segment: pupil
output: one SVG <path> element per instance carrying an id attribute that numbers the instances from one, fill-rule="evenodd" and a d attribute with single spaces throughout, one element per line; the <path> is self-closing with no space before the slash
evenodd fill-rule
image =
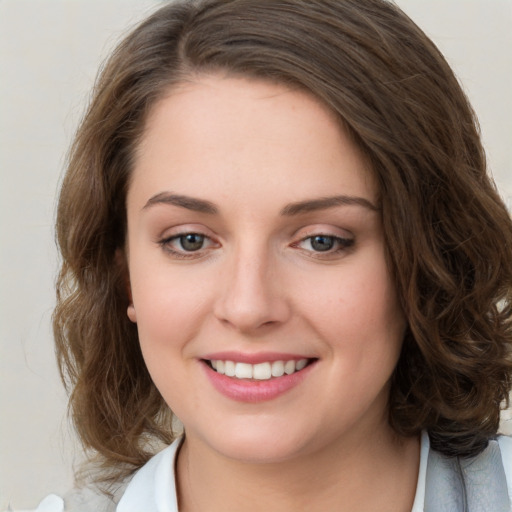
<path id="1" fill-rule="evenodd" d="M 314 250 L 322 252 L 332 249 L 334 245 L 334 241 L 333 237 L 329 236 L 323 236 L 319 235 L 321 236 L 316 236 L 312 238 L 311 244 Z"/>
<path id="2" fill-rule="evenodd" d="M 204 241 L 204 236 L 202 235 L 192 233 L 190 234 L 184 235 L 180 237 L 180 242 L 184 250 L 189 251 L 196 251 L 202 248 Z"/>

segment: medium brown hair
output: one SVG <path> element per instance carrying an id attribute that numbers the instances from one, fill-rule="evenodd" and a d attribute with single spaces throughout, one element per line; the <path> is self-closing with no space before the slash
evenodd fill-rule
<path id="1" fill-rule="evenodd" d="M 390 423 L 399 435 L 414 435 L 427 428 L 434 448 L 448 455 L 470 456 L 480 452 L 497 431 L 501 406 L 507 399 L 512 377 L 511 339 L 512 224 L 488 174 L 475 117 L 457 80 L 439 51 L 417 26 L 392 3 L 384 0 L 183 0 L 169 3 L 135 28 L 116 49 L 99 76 L 91 102 L 72 147 L 58 207 L 57 236 L 63 260 L 57 286 L 58 302 L 53 318 L 61 374 L 71 390 L 71 414 L 84 446 L 98 452 L 111 467 L 125 463 L 132 468 L 142 465 L 152 453 L 147 442 L 157 439 L 167 443 L 173 439 L 169 410 L 151 380 L 140 352 L 136 328 L 125 315 L 128 302 L 122 262 L 116 257 L 125 240 L 125 200 L 136 149 L 149 111 L 173 85 L 193 75 L 221 72 L 277 82 L 307 90 L 334 111 L 369 160 L 379 185 L 389 263 L 408 324 L 401 355 L 393 376 L 389 410 Z"/>

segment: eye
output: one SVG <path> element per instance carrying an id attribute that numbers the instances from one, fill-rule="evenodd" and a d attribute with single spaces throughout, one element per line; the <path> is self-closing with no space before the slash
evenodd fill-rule
<path id="1" fill-rule="evenodd" d="M 163 249 L 172 256 L 176 258 L 180 258 L 199 257 L 204 254 L 204 251 L 216 245 L 214 241 L 209 237 L 203 234 L 195 232 L 186 232 L 177 234 L 163 239 L 158 242 Z"/>
<path id="2" fill-rule="evenodd" d="M 318 235 L 313 237 L 310 237 L 309 242 L 313 250 L 320 252 L 330 251 L 334 246 L 336 241 L 334 237 L 330 236 Z"/>
<path id="3" fill-rule="evenodd" d="M 338 237 L 333 235 L 318 234 L 316 235 L 307 237 L 298 242 L 295 246 L 305 250 L 317 253 L 337 253 L 346 250 L 354 244 L 354 239 Z"/>
<path id="4" fill-rule="evenodd" d="M 188 252 L 196 251 L 202 248 L 205 242 L 205 236 L 200 234 L 194 233 L 190 233 L 178 236 L 176 241 L 178 242 L 182 249 Z"/>

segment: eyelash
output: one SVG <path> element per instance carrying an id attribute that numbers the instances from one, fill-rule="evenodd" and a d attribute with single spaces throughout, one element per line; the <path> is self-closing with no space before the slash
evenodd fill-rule
<path id="1" fill-rule="evenodd" d="M 176 259 L 196 259 L 204 256 L 205 247 L 204 242 L 209 240 L 209 245 L 219 245 L 208 236 L 199 232 L 194 231 L 175 234 L 161 240 L 157 243 L 169 254 Z M 290 246 L 296 248 L 308 253 L 311 257 L 318 258 L 328 258 L 348 250 L 354 245 L 355 241 L 353 238 L 345 238 L 329 234 L 320 233 L 316 233 L 303 238 Z M 324 251 L 320 250 L 306 249 L 299 246 L 309 240 L 311 245 L 314 239 L 319 239 L 321 238 L 328 239 L 336 249 L 329 248 Z M 187 251 L 183 246 L 183 240 L 189 236 L 201 237 L 203 244 L 196 250 L 191 250 Z M 181 245 L 181 249 L 176 249 L 172 247 L 173 242 L 177 242 Z"/>

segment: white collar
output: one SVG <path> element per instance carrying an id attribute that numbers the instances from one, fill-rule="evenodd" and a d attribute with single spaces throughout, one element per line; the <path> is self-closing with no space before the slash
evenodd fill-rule
<path id="1" fill-rule="evenodd" d="M 168 512 L 178 512 L 177 497 L 174 472 L 176 455 L 183 438 L 179 438 L 166 448 L 150 459 L 134 476 L 127 487 L 117 507 L 116 512 Z"/>
<path id="2" fill-rule="evenodd" d="M 115 512 L 139 512 L 143 510 L 147 512 L 178 512 L 177 497 L 174 472 L 176 456 L 183 438 L 179 438 L 168 447 L 150 459 L 135 475 L 126 489 L 117 507 Z M 423 512 L 424 508 L 426 469 L 430 444 L 427 433 L 423 432 L 421 439 L 421 451 L 419 472 L 414 503 L 411 512 Z"/>

